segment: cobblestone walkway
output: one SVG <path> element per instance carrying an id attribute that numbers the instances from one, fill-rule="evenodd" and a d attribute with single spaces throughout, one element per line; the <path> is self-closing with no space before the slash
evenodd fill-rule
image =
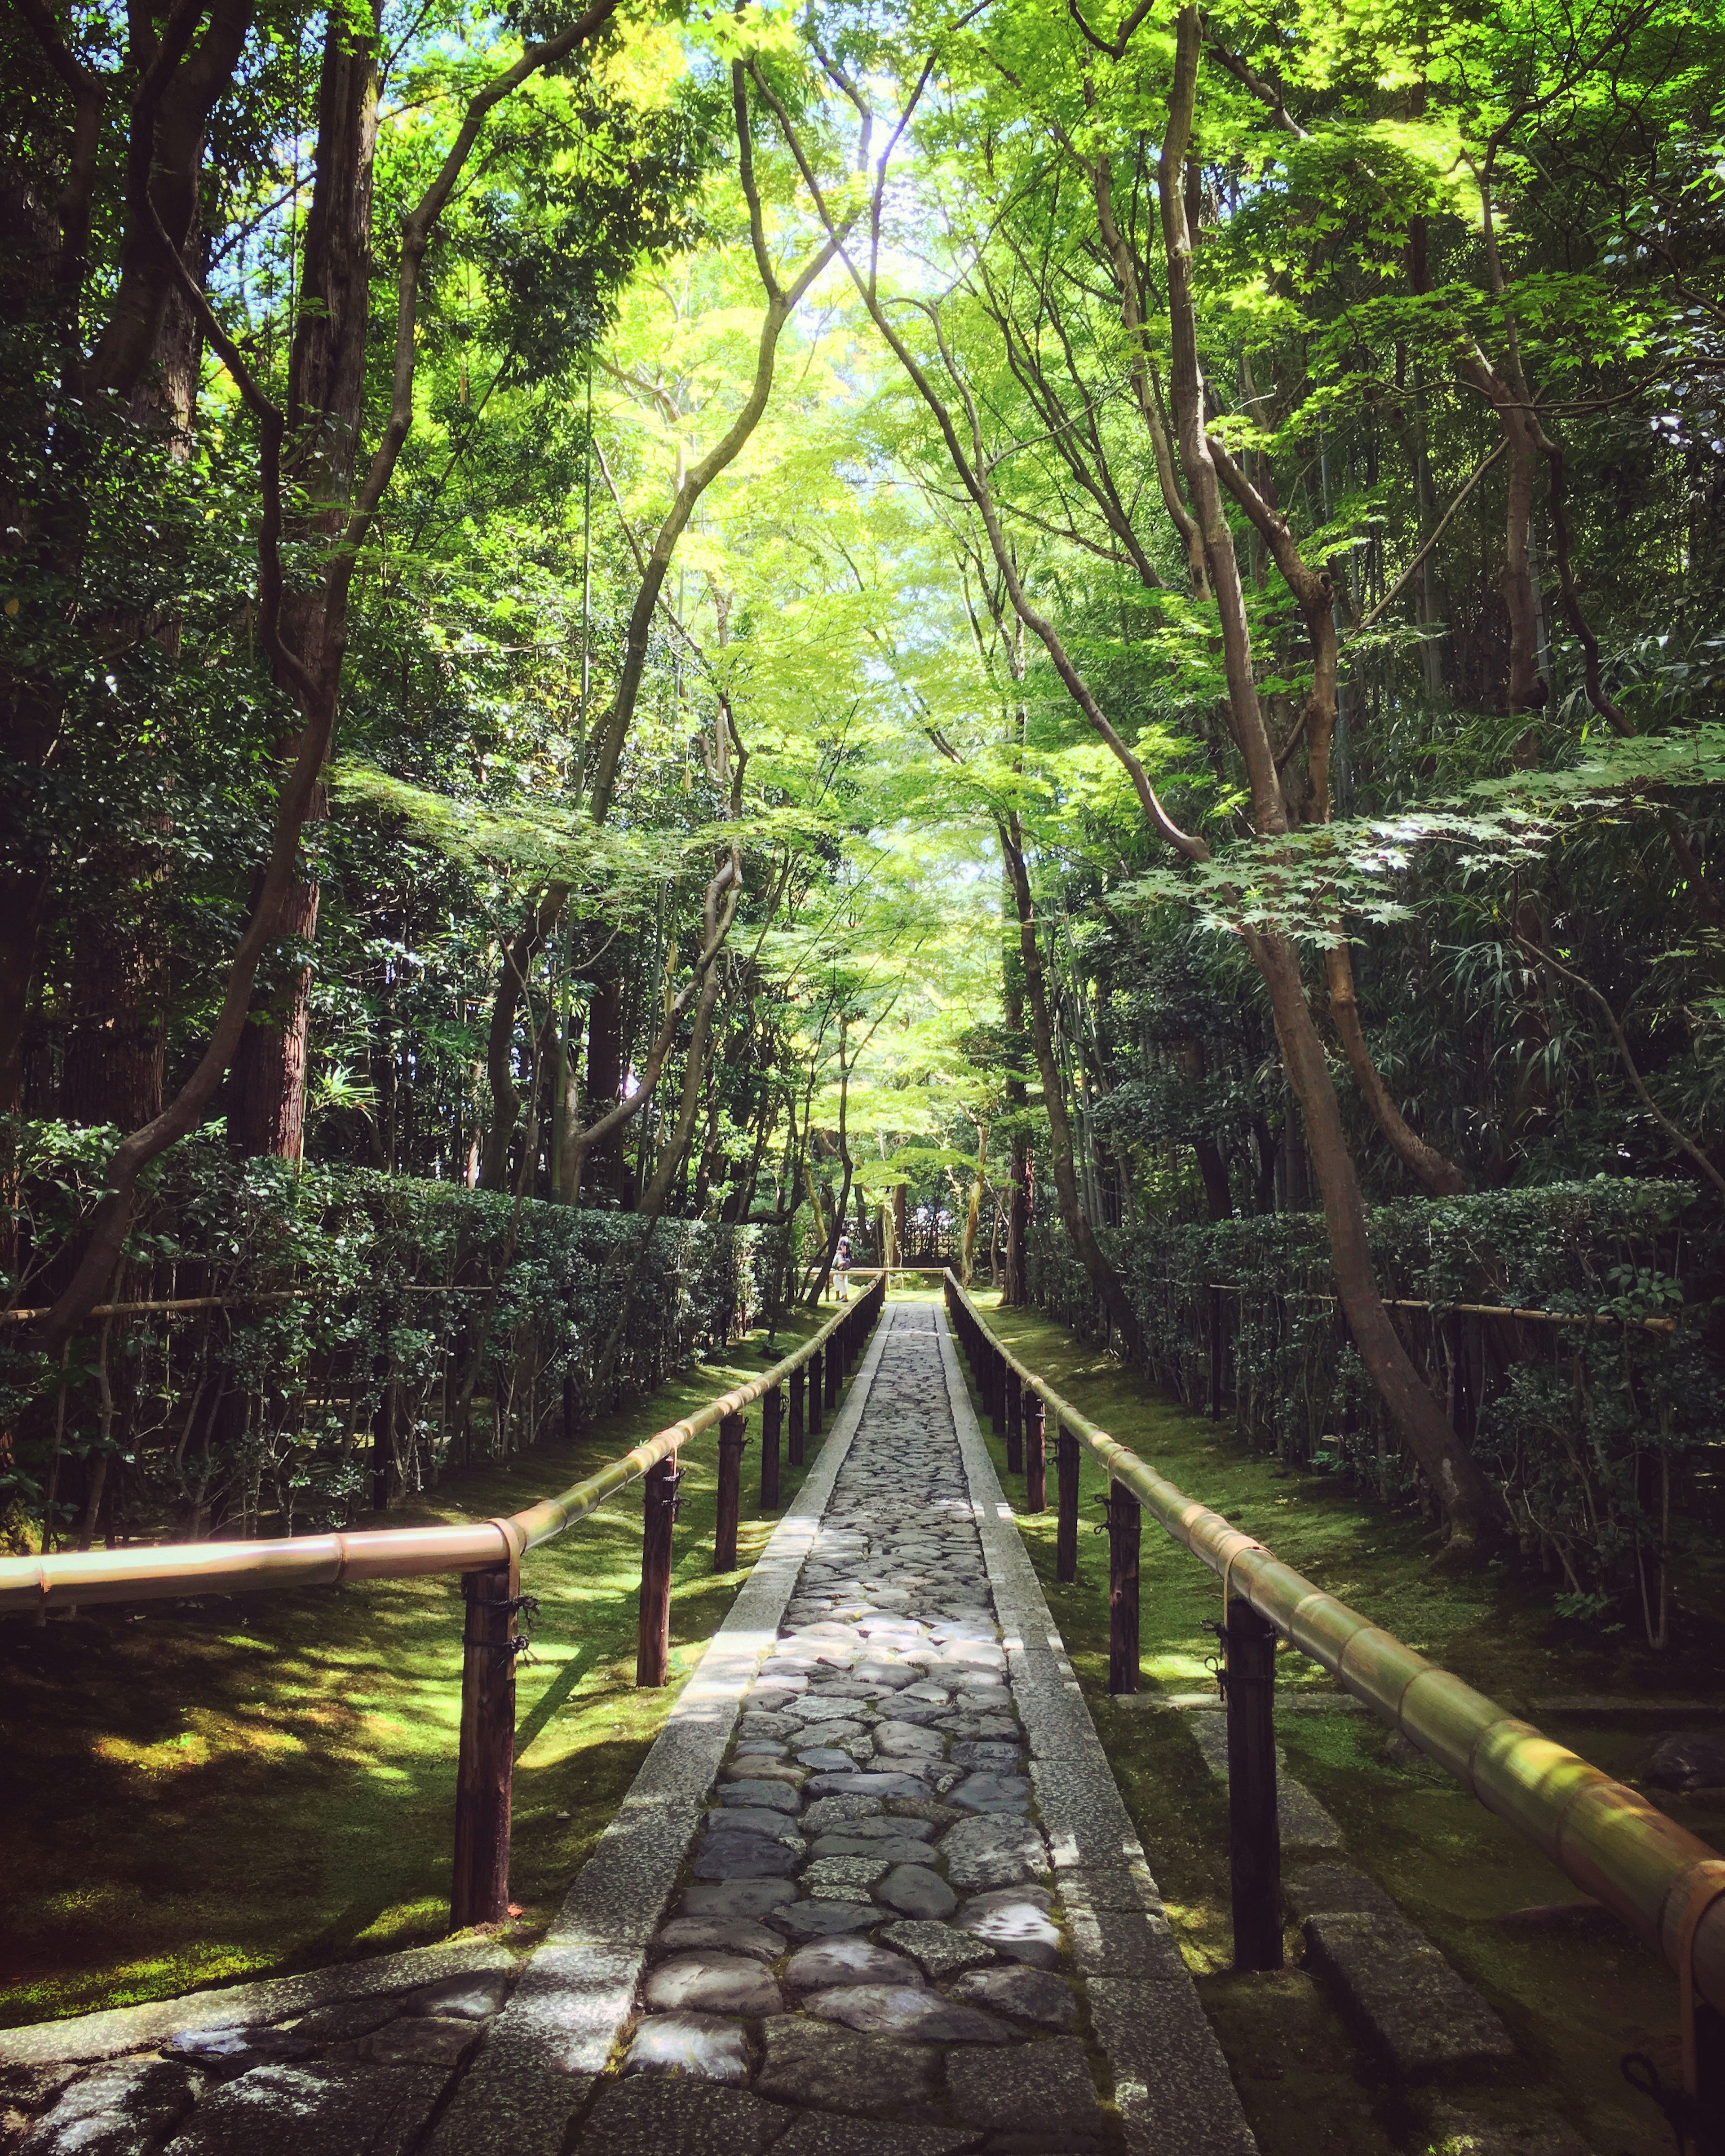
<path id="1" fill-rule="evenodd" d="M 936 1311 L 891 1307 L 824 1449 L 542 1943 L 527 1962 L 484 1938 L 0 2034 L 0 2145 L 23 2156 L 1255 2156 L 1254 2143 L 973 1421 Z"/>
<path id="2" fill-rule="evenodd" d="M 1033 1815 L 1026 1749 L 929 1309 L 891 1311 L 870 1399 L 798 1578 L 778 1639 L 750 1691 L 671 1917 L 653 1940 L 637 2025 L 616 2085 L 600 2092 L 578 2147 L 585 2156 L 666 2148 L 703 2119 L 688 2148 L 772 2148 L 782 2156 L 944 2156 L 944 2151 L 1100 2152 L 1116 2138 L 1098 2100 L 1083 1986 L 1054 1915 L 1050 1854 Z"/>

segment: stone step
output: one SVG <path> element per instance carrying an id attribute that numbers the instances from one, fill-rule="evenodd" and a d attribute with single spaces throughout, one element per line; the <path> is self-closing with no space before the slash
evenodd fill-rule
<path id="1" fill-rule="evenodd" d="M 1348 2017 L 1360 2028 L 1401 2080 L 1416 2082 L 1485 2071 L 1513 2060 L 1516 2047 L 1499 2018 L 1377 1883 L 1346 1865 L 1313 1866 L 1285 1881 L 1286 1905 L 1301 1926 L 1310 1966 L 1328 1981 Z"/>

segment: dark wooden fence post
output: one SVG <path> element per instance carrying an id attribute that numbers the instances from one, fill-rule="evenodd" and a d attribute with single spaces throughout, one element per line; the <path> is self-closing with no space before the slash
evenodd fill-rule
<path id="1" fill-rule="evenodd" d="M 809 1358 L 806 1366 L 809 1375 L 807 1427 L 809 1434 L 818 1435 L 822 1430 L 824 1396 L 823 1358 L 821 1351 L 816 1350 Z"/>
<path id="2" fill-rule="evenodd" d="M 1141 1506 L 1133 1493 L 1122 1481 L 1110 1481 L 1107 1520 L 1110 1548 L 1110 1693 L 1134 1694 L 1139 1686 L 1139 1552 L 1141 1536 Z"/>
<path id="3" fill-rule="evenodd" d="M 762 1403 L 761 1462 L 759 1506 L 762 1512 L 776 1510 L 779 1502 L 779 1468 L 780 1440 L 783 1407 L 783 1388 L 775 1384 L 764 1396 Z"/>
<path id="4" fill-rule="evenodd" d="M 1006 1464 L 1009 1473 L 1020 1473 L 1024 1471 L 1025 1426 L 1024 1410 L 1026 1396 L 1021 1395 L 1015 1378 L 1009 1376 L 1007 1392 L 1005 1440 Z"/>
<path id="5" fill-rule="evenodd" d="M 680 1472 L 675 1454 L 650 1468 L 644 1480 L 644 1526 L 636 1678 L 638 1686 L 659 1686 L 665 1681 L 669 1653 L 670 1589 L 673 1554 L 673 1535 Z"/>
<path id="6" fill-rule="evenodd" d="M 1019 1404 L 1023 1424 L 1026 1511 L 1038 1515 L 1046 1509 L 1045 1444 L 1045 1405 L 1040 1398 L 1027 1388 L 1021 1392 L 1016 1373 L 1009 1373 L 1009 1394 Z"/>
<path id="7" fill-rule="evenodd" d="M 841 1349 L 835 1338 L 828 1347 L 824 1366 L 824 1390 L 826 1408 L 836 1410 L 839 1402 L 844 1371 Z"/>
<path id="8" fill-rule="evenodd" d="M 800 1467 L 803 1462 L 803 1441 L 805 1425 L 804 1400 L 806 1378 L 805 1369 L 799 1365 L 790 1375 L 788 1438 L 788 1455 L 790 1465 Z"/>
<path id="9" fill-rule="evenodd" d="M 454 1930 L 502 1921 L 507 1914 L 511 1781 L 515 1737 L 515 1600 L 511 1593 L 511 1568 L 501 1564 L 463 1575 L 465 1608 L 462 1702 L 458 1767 L 451 1921 Z"/>
<path id="10" fill-rule="evenodd" d="M 742 1456 L 747 1440 L 747 1418 L 742 1414 L 724 1415 L 720 1421 L 717 1504 L 713 1568 L 716 1573 L 728 1573 L 737 1568 L 742 1479 Z"/>
<path id="11" fill-rule="evenodd" d="M 1224 1628 L 1229 1774 L 1231 1892 L 1235 1968 L 1243 1970 L 1271 1970 L 1284 1965 L 1276 1765 L 1273 1710 L 1276 1631 L 1243 1599 L 1229 1602 Z"/>
<path id="12" fill-rule="evenodd" d="M 1058 1511 L 1056 1547 L 1056 1576 L 1059 1583 L 1074 1583 L 1077 1575 L 1077 1537 L 1081 1458 L 1078 1437 L 1062 1424 L 1057 1424 L 1056 1445 Z"/>

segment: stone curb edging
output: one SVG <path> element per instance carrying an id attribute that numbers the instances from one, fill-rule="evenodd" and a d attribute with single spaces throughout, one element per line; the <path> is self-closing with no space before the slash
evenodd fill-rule
<path id="1" fill-rule="evenodd" d="M 561 1911 L 443 2115 L 429 2145 L 429 2156 L 555 2156 L 632 2015 L 647 1951 L 679 1878 L 762 1655 L 773 1642 L 870 1397 L 889 1327 L 880 1322 L 811 1470 L 705 1650 L 619 1807 L 569 1889 Z"/>
<path id="2" fill-rule="evenodd" d="M 949 1399 L 1008 1659 L 1009 1681 L 1030 1750 L 1030 1774 L 1054 1865 L 1055 1892 L 1065 1907 L 1074 1958 L 1089 1998 L 1092 2029 L 1109 2061 L 1129 2156 L 1257 2156 L 1257 2144 L 1163 1908 L 1159 1895 L 978 1424 L 944 1312 L 937 1309 L 936 1329 Z"/>
<path id="3" fill-rule="evenodd" d="M 464 1938 L 337 1964 L 296 1976 L 274 1978 L 0 2031 L 0 2066 L 93 2064 L 157 2047 L 176 2035 L 215 2029 L 262 2027 L 324 2007 L 414 1988 L 448 1977 L 517 1969 L 521 1958 L 490 1938 Z"/>

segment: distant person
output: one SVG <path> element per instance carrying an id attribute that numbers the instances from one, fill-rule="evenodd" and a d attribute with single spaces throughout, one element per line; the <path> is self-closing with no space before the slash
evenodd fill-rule
<path id="1" fill-rule="evenodd" d="M 848 1235 L 841 1235 L 835 1253 L 833 1267 L 836 1298 L 839 1302 L 847 1302 L 849 1299 L 849 1274 L 851 1263 L 851 1250 Z"/>

